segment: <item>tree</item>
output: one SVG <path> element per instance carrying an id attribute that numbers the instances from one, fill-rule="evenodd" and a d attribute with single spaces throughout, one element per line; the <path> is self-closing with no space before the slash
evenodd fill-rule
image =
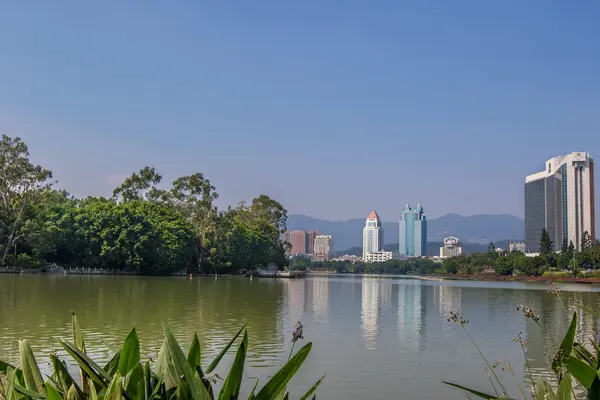
<path id="1" fill-rule="evenodd" d="M 157 186 L 162 180 L 162 176 L 156 172 L 154 167 L 146 166 L 139 171 L 139 173 L 134 173 L 129 177 L 126 178 L 122 184 L 113 191 L 113 198 L 124 202 L 138 200 L 148 200 L 157 201 L 165 198 L 166 194 L 164 190 L 158 189 Z"/>
<path id="2" fill-rule="evenodd" d="M 495 252 L 495 250 L 496 248 L 494 243 L 492 242 L 490 242 L 488 248 L 488 252 Z"/>
<path id="3" fill-rule="evenodd" d="M 170 193 L 170 197 L 172 202 L 188 219 L 194 228 L 197 237 L 196 246 L 196 255 L 198 268 L 201 269 L 201 265 L 210 261 L 211 254 L 216 254 L 216 235 L 218 220 L 218 212 L 216 207 L 213 203 L 218 197 L 215 187 L 211 185 L 209 180 L 204 177 L 200 172 L 195 174 L 178 178 L 173 183 Z"/>
<path id="4" fill-rule="evenodd" d="M 552 245 L 552 240 L 551 242 L 550 236 L 545 228 L 542 231 L 540 242 L 540 253 L 546 255 L 547 255 L 553 252 Z"/>
<path id="5" fill-rule="evenodd" d="M 0 144 L 0 218 L 2 222 L 0 226 L 0 265 L 6 265 L 7 258 L 11 251 L 16 250 L 16 243 L 24 237 L 22 229 L 31 205 L 43 192 L 49 189 L 51 185 L 49 181 L 52 177 L 51 171 L 44 169 L 40 166 L 32 164 L 29 159 L 28 147 L 19 137 L 13 138 L 3 135 Z"/>
<path id="6" fill-rule="evenodd" d="M 581 250 L 587 249 L 588 248 L 592 246 L 592 240 L 591 236 L 588 231 L 584 231 L 582 235 L 581 242 Z"/>

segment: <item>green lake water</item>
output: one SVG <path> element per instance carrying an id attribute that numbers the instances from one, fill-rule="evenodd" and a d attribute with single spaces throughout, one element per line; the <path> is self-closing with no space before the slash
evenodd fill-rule
<path id="1" fill-rule="evenodd" d="M 465 399 L 465 394 L 444 385 L 441 381 L 451 381 L 482 390 L 491 391 L 482 360 L 460 327 L 447 321 L 449 311 L 457 311 L 470 322 L 466 327 L 490 361 L 509 362 L 518 379 L 523 381 L 525 361 L 519 345 L 512 340 L 520 332 L 529 343 L 527 357 L 534 374 L 550 377 L 547 350 L 552 345 L 545 332 L 560 340 L 567 326 L 567 318 L 556 295 L 548 293 L 548 286 L 535 284 L 455 281 L 423 281 L 408 278 L 350 277 L 310 277 L 300 280 L 232 278 L 168 278 L 164 277 L 0 275 L 0 359 L 16 362 L 18 339 L 25 338 L 32 343 L 38 362 L 47 363 L 46 353 L 59 348 L 54 337 L 70 337 L 70 312 L 76 312 L 85 334 L 87 349 L 94 359 L 105 362 L 111 356 L 102 343 L 119 344 L 134 325 L 138 329 L 144 356 L 155 357 L 162 334 L 162 324 L 168 324 L 186 349 L 195 331 L 199 333 L 205 365 L 244 323 L 248 323 L 249 345 L 244 393 L 250 390 L 256 378 L 264 382 L 287 357 L 291 344 L 291 334 L 297 321 L 303 322 L 305 341 L 313 341 L 313 351 L 289 389 L 297 398 L 326 372 L 326 378 L 316 397 L 331 399 L 386 399 L 390 398 Z M 600 310 L 600 297 L 594 286 L 562 285 L 561 300 L 568 309 L 575 310 L 581 305 Z M 598 323 L 590 314 L 579 317 L 580 338 L 598 338 Z M 531 306 L 540 314 L 541 328 L 517 311 L 519 305 Z M 517 395 L 515 383 L 509 372 L 497 369 L 512 395 Z M 217 371 L 224 379 L 232 353 Z"/>

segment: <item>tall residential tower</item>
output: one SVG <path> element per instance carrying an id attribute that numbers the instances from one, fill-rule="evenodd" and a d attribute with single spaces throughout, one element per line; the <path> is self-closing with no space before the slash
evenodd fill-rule
<path id="1" fill-rule="evenodd" d="M 525 216 L 525 238 L 526 252 L 540 253 L 540 241 L 543 229 L 547 229 L 555 250 L 560 250 L 564 241 L 573 243 L 576 249 L 580 249 L 583 235 L 586 231 L 593 243 L 595 239 L 594 180 L 594 162 L 587 152 L 575 152 L 564 156 L 554 157 L 546 162 L 544 171 L 527 176 L 525 180 L 524 200 Z"/>
<path id="2" fill-rule="evenodd" d="M 367 260 L 367 254 L 377 252 L 383 251 L 383 230 L 380 219 L 375 210 L 372 210 L 368 216 L 366 220 L 365 226 L 363 229 L 363 260 Z"/>
<path id="3" fill-rule="evenodd" d="M 423 257 L 427 255 L 427 223 L 426 216 L 420 203 L 418 203 L 416 208 L 412 209 L 408 204 L 405 207 L 400 220 L 399 227 L 399 254 L 410 257 Z"/>

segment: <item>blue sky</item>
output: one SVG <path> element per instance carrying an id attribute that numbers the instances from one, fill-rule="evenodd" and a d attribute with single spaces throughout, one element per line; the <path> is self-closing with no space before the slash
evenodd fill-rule
<path id="1" fill-rule="evenodd" d="M 122 178 L 148 164 L 157 168 L 168 182 L 181 175 L 202 171 L 218 189 L 221 206 L 267 193 L 283 203 L 290 212 L 330 219 L 362 217 L 375 207 L 384 220 L 397 220 L 404 203 L 421 201 L 430 218 L 448 214 L 507 213 L 523 216 L 523 176 L 541 169 L 547 158 L 574 151 L 588 151 L 600 162 L 600 3 L 595 1 L 562 2 L 549 0 L 511 1 L 304 1 L 300 2 L 262 1 L 199 1 L 5 2 L 0 5 L 0 133 L 22 137 L 29 145 L 34 160 L 53 170 L 60 185 L 78 196 L 109 195 Z"/>

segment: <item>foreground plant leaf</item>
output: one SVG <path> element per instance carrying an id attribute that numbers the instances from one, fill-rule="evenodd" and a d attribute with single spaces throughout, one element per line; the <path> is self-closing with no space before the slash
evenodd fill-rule
<path id="1" fill-rule="evenodd" d="M 25 396 L 30 397 L 34 399 L 46 399 L 45 395 L 40 393 L 21 386 L 17 384 L 14 384 L 13 389 L 17 392 Z"/>
<path id="2" fill-rule="evenodd" d="M 51 385 L 47 384 L 46 386 L 47 398 L 49 400 L 62 400 L 62 397 L 58 391 Z"/>
<path id="3" fill-rule="evenodd" d="M 25 384 L 26 388 L 32 391 L 45 394 L 44 382 L 40 371 L 37 365 L 32 349 L 26 340 L 19 340 L 19 349 Z"/>
<path id="4" fill-rule="evenodd" d="M 118 371 L 114 377 L 110 384 L 106 390 L 104 397 L 105 400 L 122 400 L 122 378 Z"/>
<path id="5" fill-rule="evenodd" d="M 139 341 L 137 333 L 134 327 L 125 340 L 123 347 L 120 353 L 119 361 L 118 366 L 118 370 L 121 376 L 125 376 L 140 364 L 140 354 Z"/>
<path id="6" fill-rule="evenodd" d="M 571 378 L 569 374 L 565 374 L 565 375 L 561 381 L 558 386 L 556 397 L 557 400 L 571 400 L 572 396 L 571 395 Z"/>
<path id="7" fill-rule="evenodd" d="M 597 371 L 586 363 L 574 357 L 564 357 L 563 363 L 568 372 L 582 385 L 587 389 L 591 387 L 594 380 L 597 376 Z"/>
<path id="8" fill-rule="evenodd" d="M 193 370 L 196 370 L 196 367 L 201 365 L 201 348 L 197 333 L 194 333 L 194 335 L 187 358 L 190 365 Z"/>
<path id="9" fill-rule="evenodd" d="M 247 331 L 245 329 L 243 338 L 238 348 L 235 359 L 219 395 L 219 400 L 233 400 L 238 398 L 240 390 L 244 367 L 245 358 L 247 353 L 248 341 Z"/>
<path id="10" fill-rule="evenodd" d="M 324 375 L 299 399 L 301 400 L 305 400 L 309 398 L 317 389 L 323 381 L 325 379 L 325 375 Z"/>
<path id="11" fill-rule="evenodd" d="M 202 383 L 199 376 L 192 370 L 184 354 L 169 328 L 164 326 L 165 339 L 171 360 L 175 370 L 179 376 L 183 376 L 189 385 L 192 397 L 196 400 L 211 400 L 208 392 Z"/>
<path id="12" fill-rule="evenodd" d="M 215 368 L 234 342 L 239 336 L 246 326 L 246 324 L 244 324 L 237 333 L 221 351 L 206 369 L 205 372 L 206 374 L 210 374 Z"/>
<path id="13" fill-rule="evenodd" d="M 72 385 L 75 385 L 78 390 L 78 394 L 82 392 L 79 390 L 72 377 L 69 373 L 65 364 L 52 353 L 50 356 L 51 363 L 53 367 L 54 373 L 54 378 L 58 384 L 57 389 L 65 396 Z"/>
<path id="14" fill-rule="evenodd" d="M 83 335 L 81 330 L 75 313 L 72 313 L 72 323 L 73 343 L 82 353 L 86 353 Z M 86 375 L 84 370 L 80 367 L 80 374 L 81 382 L 85 382 Z M 87 392 L 87 389 L 84 384 L 83 392 Z"/>
<path id="15" fill-rule="evenodd" d="M 457 388 L 470 393 L 484 399 L 489 399 L 487 400 L 493 399 L 497 399 L 497 396 L 490 395 L 485 393 L 481 392 L 456 384 L 444 381 L 442 382 L 446 384 Z"/>
<path id="16" fill-rule="evenodd" d="M 108 386 L 108 382 L 112 382 L 112 377 L 86 355 L 69 343 L 60 339 L 60 343 L 67 352 L 94 382 L 105 388 Z"/>
<path id="17" fill-rule="evenodd" d="M 312 347 L 312 343 L 309 343 L 301 349 L 276 373 L 259 392 L 256 396 L 256 400 L 270 400 L 284 392 L 287 385 L 309 355 Z"/>
<path id="18" fill-rule="evenodd" d="M 577 312 L 574 312 L 569 328 L 563 339 L 563 340 L 557 353 L 552 364 L 552 368 L 554 371 L 558 371 L 562 365 L 564 357 L 571 356 L 573 349 L 575 339 L 577 323 Z"/>

